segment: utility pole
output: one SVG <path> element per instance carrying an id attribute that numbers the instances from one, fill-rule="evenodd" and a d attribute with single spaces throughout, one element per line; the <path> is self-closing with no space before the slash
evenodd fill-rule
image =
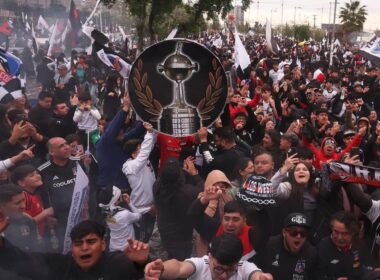
<path id="1" fill-rule="evenodd" d="M 336 19 L 336 14 L 337 4 L 338 4 L 337 0 L 335 0 L 334 8 L 333 25 L 332 38 L 330 46 L 330 58 L 329 65 L 332 66 L 333 60 L 333 47 L 335 39 L 335 35 L 336 25 L 335 27 Z"/>
<path id="2" fill-rule="evenodd" d="M 329 2 L 330 7 L 329 12 L 329 26 L 331 23 L 331 7 L 333 2 Z"/>
<path id="3" fill-rule="evenodd" d="M 283 12 L 284 0 L 282 0 L 281 9 L 281 35 L 283 31 Z"/>
<path id="4" fill-rule="evenodd" d="M 313 16 L 314 24 L 314 29 L 316 29 L 316 19 L 317 15 L 314 14 Z"/>
<path id="5" fill-rule="evenodd" d="M 321 28 L 323 23 L 323 18 L 324 8 L 322 8 L 324 7 L 320 8 L 317 10 L 321 10 L 321 16 L 320 18 Z"/>
<path id="6" fill-rule="evenodd" d="M 259 5 L 260 1 L 258 0 L 257 1 L 257 21 L 259 24 Z"/>
<path id="7" fill-rule="evenodd" d="M 301 7 L 299 7 L 295 6 L 294 9 L 294 36 L 295 38 L 296 26 L 296 11 L 297 9 L 301 9 Z"/>

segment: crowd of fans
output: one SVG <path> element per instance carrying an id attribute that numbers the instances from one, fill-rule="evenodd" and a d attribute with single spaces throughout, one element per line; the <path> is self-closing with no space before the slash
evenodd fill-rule
<path id="1" fill-rule="evenodd" d="M 150 123 L 141 121 L 133 111 L 124 80 L 115 69 L 108 68 L 95 57 L 73 51 L 69 61 L 62 53 L 55 58 L 40 56 L 35 69 L 35 78 L 41 89 L 36 102 L 27 99 L 28 83 L 25 96 L 0 106 L 0 233 L 0 265 L 4 279 L 118 279 L 184 279 L 380 279 L 380 208 L 379 191 L 375 186 L 339 181 L 328 182 L 327 165 L 334 161 L 380 168 L 380 71 L 348 46 L 336 46 L 332 67 L 328 64 L 329 50 L 323 43 L 307 42 L 301 46 L 292 40 L 284 39 L 279 42 L 281 51 L 276 54 L 269 52 L 260 37 L 245 38 L 245 46 L 251 59 L 251 65 L 244 73 L 234 65 L 233 44 L 222 35 L 222 47 L 216 47 L 214 43 L 220 35 L 196 39 L 220 58 L 230 82 L 226 106 L 219 119 L 209 128 L 202 127 L 195 135 L 175 138 L 155 131 Z M 75 185 L 78 180 L 79 168 L 89 180 L 89 193 L 81 205 L 80 221 L 71 231 L 71 254 L 62 254 Z M 133 53 L 125 48 L 116 51 L 133 61 Z"/>

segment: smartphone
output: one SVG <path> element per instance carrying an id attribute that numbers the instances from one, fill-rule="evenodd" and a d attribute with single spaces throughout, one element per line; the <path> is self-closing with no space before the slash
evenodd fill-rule
<path id="1" fill-rule="evenodd" d="M 76 148 L 77 153 L 81 153 L 80 154 L 84 152 L 84 150 L 83 145 L 77 145 Z"/>
<path id="2" fill-rule="evenodd" d="M 293 155 L 297 153 L 296 149 L 297 148 L 291 147 L 287 152 L 288 157 Z"/>
<path id="3" fill-rule="evenodd" d="M 359 147 L 352 147 L 350 151 L 350 157 L 352 158 L 354 156 L 359 156 L 360 161 L 363 162 L 363 154 Z"/>

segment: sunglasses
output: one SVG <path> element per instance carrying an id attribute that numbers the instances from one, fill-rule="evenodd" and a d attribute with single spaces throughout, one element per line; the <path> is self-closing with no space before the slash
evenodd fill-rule
<path id="1" fill-rule="evenodd" d="M 298 234 L 301 238 L 305 238 L 307 236 L 307 232 L 302 230 L 297 230 L 287 229 L 287 231 L 291 237 L 298 237 Z"/>
<path id="2" fill-rule="evenodd" d="M 326 140 L 325 143 L 325 145 L 331 145 L 335 146 L 336 144 L 336 142 L 332 140 Z"/>

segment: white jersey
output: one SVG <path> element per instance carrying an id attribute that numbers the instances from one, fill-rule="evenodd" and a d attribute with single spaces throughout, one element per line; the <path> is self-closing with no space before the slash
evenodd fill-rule
<path id="1" fill-rule="evenodd" d="M 131 188 L 131 194 L 130 196 L 131 204 L 137 208 L 141 208 L 153 205 L 153 192 L 152 188 L 155 181 L 156 180 L 154 172 L 149 160 L 149 155 L 153 148 L 156 140 L 154 133 L 147 132 L 141 145 L 140 151 L 138 155 L 135 159 L 129 159 L 123 164 L 122 171 L 127 177 Z"/>
<path id="2" fill-rule="evenodd" d="M 189 262 L 194 266 L 195 270 L 193 274 L 187 279 L 192 280 L 201 280 L 212 279 L 212 277 L 209 265 L 209 258 L 207 255 L 200 258 L 195 258 L 185 259 Z M 253 274 L 253 273 L 261 271 L 255 264 L 245 261 L 239 261 L 238 266 L 238 271 L 228 279 L 231 280 L 249 280 Z"/>
<path id="3" fill-rule="evenodd" d="M 133 223 L 137 222 L 142 216 L 140 213 L 135 213 L 128 211 L 130 210 L 125 209 L 106 219 L 107 224 L 110 230 L 110 242 L 109 247 L 111 252 L 116 251 L 124 251 L 126 248 L 128 243 L 127 240 L 130 239 L 135 239 L 135 234 L 134 230 Z"/>

